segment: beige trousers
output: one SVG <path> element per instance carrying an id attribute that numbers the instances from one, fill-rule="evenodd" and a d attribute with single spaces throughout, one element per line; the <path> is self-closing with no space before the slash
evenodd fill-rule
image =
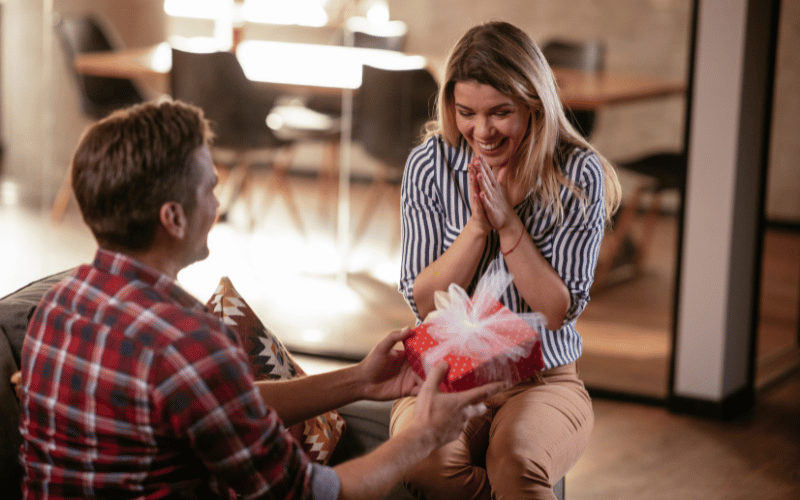
<path id="1" fill-rule="evenodd" d="M 436 450 L 404 479 L 404 484 L 418 499 L 433 500 L 499 499 L 555 499 L 552 488 L 578 460 L 587 445 L 594 421 L 591 401 L 573 363 L 541 372 L 541 376 L 513 387 L 487 401 L 488 413 L 471 419 L 458 439 Z M 395 436 L 414 420 L 415 397 L 397 400 L 392 409 L 390 433 Z"/>

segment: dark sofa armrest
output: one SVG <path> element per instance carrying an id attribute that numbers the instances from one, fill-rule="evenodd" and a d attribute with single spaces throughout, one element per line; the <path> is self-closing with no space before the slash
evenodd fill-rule
<path id="1" fill-rule="evenodd" d="M 22 346 L 30 320 L 36 307 L 42 298 L 50 288 L 74 272 L 74 268 L 39 279 L 32 282 L 4 297 L 0 298 L 0 329 L 10 344 L 16 365 L 19 366 Z"/>
<path id="2" fill-rule="evenodd" d="M 10 382 L 11 375 L 18 370 L 18 365 L 14 360 L 11 346 L 5 335 L 0 334 L 0 485 L 4 485 L 3 490 L 4 498 L 16 499 L 21 498 L 20 481 L 22 471 L 18 461 L 18 451 L 22 440 L 18 429 L 20 408 L 13 387 Z"/>
<path id="3" fill-rule="evenodd" d="M 41 299 L 51 287 L 72 273 L 71 269 L 35 281 L 0 299 L 0 485 L 4 485 L 3 498 L 16 499 L 21 498 L 20 483 L 22 469 L 18 462 L 18 453 L 22 440 L 19 430 L 19 417 L 20 409 L 14 389 L 10 382 L 11 375 L 20 369 L 20 359 L 22 347 L 30 319 Z"/>

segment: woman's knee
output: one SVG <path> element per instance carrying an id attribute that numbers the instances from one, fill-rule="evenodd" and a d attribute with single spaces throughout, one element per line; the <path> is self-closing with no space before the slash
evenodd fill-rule
<path id="1" fill-rule="evenodd" d="M 446 500 L 450 499 L 457 500 L 467 499 L 484 500 L 489 500 L 491 492 L 487 478 L 486 471 L 483 467 L 471 465 L 466 463 L 448 463 L 435 453 L 421 462 L 403 479 L 403 483 L 415 498 L 427 500 Z"/>
<path id="2" fill-rule="evenodd" d="M 493 498 L 498 500 L 521 499 L 549 499 L 554 498 L 552 487 L 560 478 L 552 478 L 552 472 L 549 466 L 528 456 L 518 453 L 510 448 L 506 453 L 492 456 L 491 460 L 487 460 L 487 477 L 492 486 Z"/>

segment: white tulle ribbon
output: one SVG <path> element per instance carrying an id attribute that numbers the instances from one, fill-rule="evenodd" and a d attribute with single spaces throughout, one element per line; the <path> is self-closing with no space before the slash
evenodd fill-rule
<path id="1" fill-rule="evenodd" d="M 489 380 L 514 379 L 514 374 L 508 372 L 512 363 L 529 356 L 538 342 L 538 335 L 529 336 L 524 342 L 518 343 L 502 333 L 519 329 L 520 319 L 526 323 L 534 332 L 544 323 L 543 316 L 538 313 L 515 314 L 506 308 L 497 309 L 498 299 L 512 282 L 514 278 L 495 262 L 478 282 L 472 300 L 460 286 L 451 283 L 447 292 L 436 292 L 434 299 L 436 308 L 426 319 L 427 333 L 439 343 L 421 355 L 426 373 L 447 355 L 469 357 L 476 366 L 481 366 L 481 377 Z M 492 363 L 483 364 L 491 358 Z"/>

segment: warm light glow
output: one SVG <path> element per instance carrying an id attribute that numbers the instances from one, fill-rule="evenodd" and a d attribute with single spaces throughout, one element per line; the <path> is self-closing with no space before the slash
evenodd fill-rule
<path id="1" fill-rule="evenodd" d="M 375 22 L 374 20 L 359 16 L 354 16 L 347 19 L 346 23 L 346 27 L 352 31 L 359 31 L 379 37 L 397 37 L 406 35 L 408 28 L 405 22 L 399 20 Z"/>
<path id="2" fill-rule="evenodd" d="M 152 56 L 150 64 L 157 71 L 164 73 L 169 73 L 171 66 L 171 60 L 172 56 L 170 43 L 160 43 L 158 46 Z"/>
<path id="3" fill-rule="evenodd" d="M 329 19 L 324 7 L 328 0 L 245 0 L 243 7 L 243 17 L 246 21 L 271 24 L 314 26 L 318 27 L 326 25 Z"/>
<path id="4" fill-rule="evenodd" d="M 0 186 L 0 200 L 3 206 L 14 206 L 18 204 L 19 200 L 19 187 L 16 183 L 9 181 L 4 181 Z"/>
<path id="5" fill-rule="evenodd" d="M 374 0 L 370 2 L 367 2 L 366 11 L 366 17 L 371 23 L 378 24 L 389 22 L 390 17 L 390 13 L 388 5 L 384 0 Z"/>
<path id="6" fill-rule="evenodd" d="M 421 56 L 409 56 L 400 52 L 376 49 L 343 47 L 331 45 L 321 45 L 255 40 L 245 40 L 238 46 L 237 55 L 249 80 L 255 81 L 324 87 L 357 89 L 361 86 L 362 65 L 366 64 L 387 69 L 412 69 L 425 67 L 427 60 Z M 270 64 L 262 64 L 266 60 L 270 60 Z"/>
<path id="7" fill-rule="evenodd" d="M 291 104 L 275 106 L 267 117 L 266 122 L 270 128 L 280 134 L 281 129 L 294 130 L 310 130 L 323 131 L 330 130 L 337 125 L 336 121 L 328 115 L 323 114 L 301 105 L 294 105 Z"/>
<path id="8" fill-rule="evenodd" d="M 246 0 L 242 3 L 231 0 L 164 0 L 164 10 L 169 16 L 202 19 L 209 19 L 229 24 L 231 20 L 238 19 L 251 22 L 274 24 L 314 26 L 318 27 L 326 25 L 329 19 L 325 6 L 328 0 Z"/>
<path id="9" fill-rule="evenodd" d="M 313 343 L 317 343 L 322 342 L 324 339 L 325 341 L 326 333 L 318 329 L 306 329 L 301 332 L 300 336 L 303 341 Z"/>
<path id="10" fill-rule="evenodd" d="M 276 310 L 284 311 L 289 316 L 302 316 L 308 319 L 319 318 L 328 318 L 334 315 L 342 315 L 357 314 L 363 311 L 366 307 L 359 295 L 349 287 L 331 278 L 315 278 L 304 276 L 298 276 L 293 279 L 284 281 L 279 289 L 273 289 L 267 292 L 269 301 Z M 313 307 L 308 306 L 313 303 Z"/>
<path id="11" fill-rule="evenodd" d="M 373 266 L 371 270 L 371 273 L 376 279 L 389 286 L 396 287 L 399 283 L 399 277 L 401 265 L 399 256 L 395 259 L 382 259 Z"/>
<path id="12" fill-rule="evenodd" d="M 164 5 L 164 10 L 166 14 L 171 16 L 214 20 L 230 12 L 233 6 L 233 0 L 165 0 Z"/>

